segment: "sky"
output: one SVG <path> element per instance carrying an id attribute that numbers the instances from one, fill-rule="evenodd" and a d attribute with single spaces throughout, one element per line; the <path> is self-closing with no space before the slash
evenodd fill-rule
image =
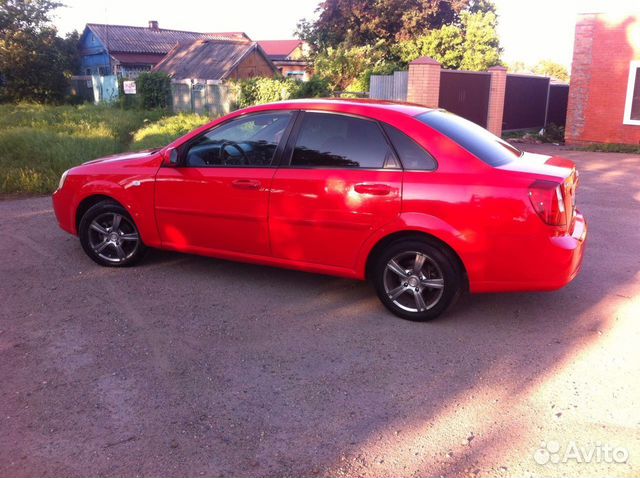
<path id="1" fill-rule="evenodd" d="M 85 0 L 63 0 L 67 6 L 57 10 L 54 22 L 62 34 L 76 29 L 81 31 L 86 23 L 103 23 L 146 26 L 149 20 L 157 20 L 161 28 L 206 32 L 245 31 L 253 40 L 293 38 L 297 22 L 302 18 L 312 18 L 319 0 L 187 0 L 183 11 L 176 8 L 181 2 L 156 0 L 109 0 L 101 3 Z M 504 51 L 503 60 L 508 63 L 519 61 L 532 65 L 543 59 L 549 59 L 570 67 L 573 48 L 575 22 L 578 13 L 629 8 L 636 0 L 495 0 L 499 18 L 499 34 Z"/>

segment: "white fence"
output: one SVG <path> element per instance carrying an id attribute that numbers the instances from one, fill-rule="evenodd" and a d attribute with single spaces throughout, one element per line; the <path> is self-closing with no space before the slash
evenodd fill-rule
<path id="1" fill-rule="evenodd" d="M 370 78 L 370 98 L 397 101 L 407 101 L 408 81 L 408 71 L 398 71 L 391 75 L 372 75 Z"/>

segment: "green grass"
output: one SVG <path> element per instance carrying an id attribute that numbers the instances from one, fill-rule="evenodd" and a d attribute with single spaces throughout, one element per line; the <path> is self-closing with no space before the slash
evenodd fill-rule
<path id="1" fill-rule="evenodd" d="M 161 147 L 165 146 L 181 136 L 210 121 L 209 117 L 192 114 L 181 114 L 164 118 L 154 123 L 147 125 L 136 132 L 133 137 L 132 148 L 137 150 Z"/>
<path id="2" fill-rule="evenodd" d="M 640 145 L 618 144 L 591 144 L 578 149 L 585 151 L 598 152 L 608 152 L 625 153 L 640 154 Z"/>
<path id="3" fill-rule="evenodd" d="M 164 119 L 166 112 L 156 111 L 124 110 L 115 107 L 90 105 L 70 106 L 49 106 L 32 104 L 6 105 L 0 105 L 0 194 L 46 194 L 55 190 L 61 173 L 68 168 L 99 157 L 130 150 L 136 150 L 165 145 L 177 137 L 206 122 L 207 118 L 194 115 L 181 115 Z"/>

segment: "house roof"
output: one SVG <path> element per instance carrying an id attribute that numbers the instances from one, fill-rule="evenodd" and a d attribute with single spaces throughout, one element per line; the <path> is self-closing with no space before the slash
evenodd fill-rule
<path id="1" fill-rule="evenodd" d="M 159 28 L 155 29 L 143 27 L 99 24 L 87 24 L 87 28 L 91 30 L 102 42 L 110 52 L 165 54 L 171 50 L 177 43 L 185 43 L 192 42 L 200 38 L 230 40 L 238 40 L 251 41 L 245 33 L 241 32 L 203 33 L 164 29 Z"/>
<path id="2" fill-rule="evenodd" d="M 275 59 L 284 60 L 299 46 L 303 43 L 303 40 L 264 40 L 258 41 L 259 45 L 265 52 L 269 58 L 273 60 Z"/>
<path id="3" fill-rule="evenodd" d="M 153 70 L 163 72 L 178 80 L 183 79 L 224 80 L 231 74 L 245 56 L 254 51 L 258 51 L 271 64 L 270 60 L 256 42 L 229 40 L 202 39 L 189 43 L 181 43 L 175 46 L 160 63 L 155 66 Z M 278 70 L 272 65 L 274 72 Z"/>

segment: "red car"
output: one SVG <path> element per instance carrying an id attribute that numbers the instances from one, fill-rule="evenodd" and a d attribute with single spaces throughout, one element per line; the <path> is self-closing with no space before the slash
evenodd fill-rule
<path id="1" fill-rule="evenodd" d="M 428 320 L 440 315 L 463 291 L 484 292 L 552 290 L 565 286 L 577 275 L 581 264 L 587 230 L 585 220 L 574 207 L 578 175 L 574 163 L 567 159 L 524 153 L 480 127 L 453 114 L 414 105 L 362 100 L 302 100 L 263 105 L 237 111 L 202 127 L 159 150 L 114 156 L 89 162 L 65 172 L 52 199 L 61 229 L 79 236 L 83 249 L 97 263 L 106 266 L 131 266 L 151 247 L 372 281 L 383 304 L 396 315 L 411 320 Z"/>

